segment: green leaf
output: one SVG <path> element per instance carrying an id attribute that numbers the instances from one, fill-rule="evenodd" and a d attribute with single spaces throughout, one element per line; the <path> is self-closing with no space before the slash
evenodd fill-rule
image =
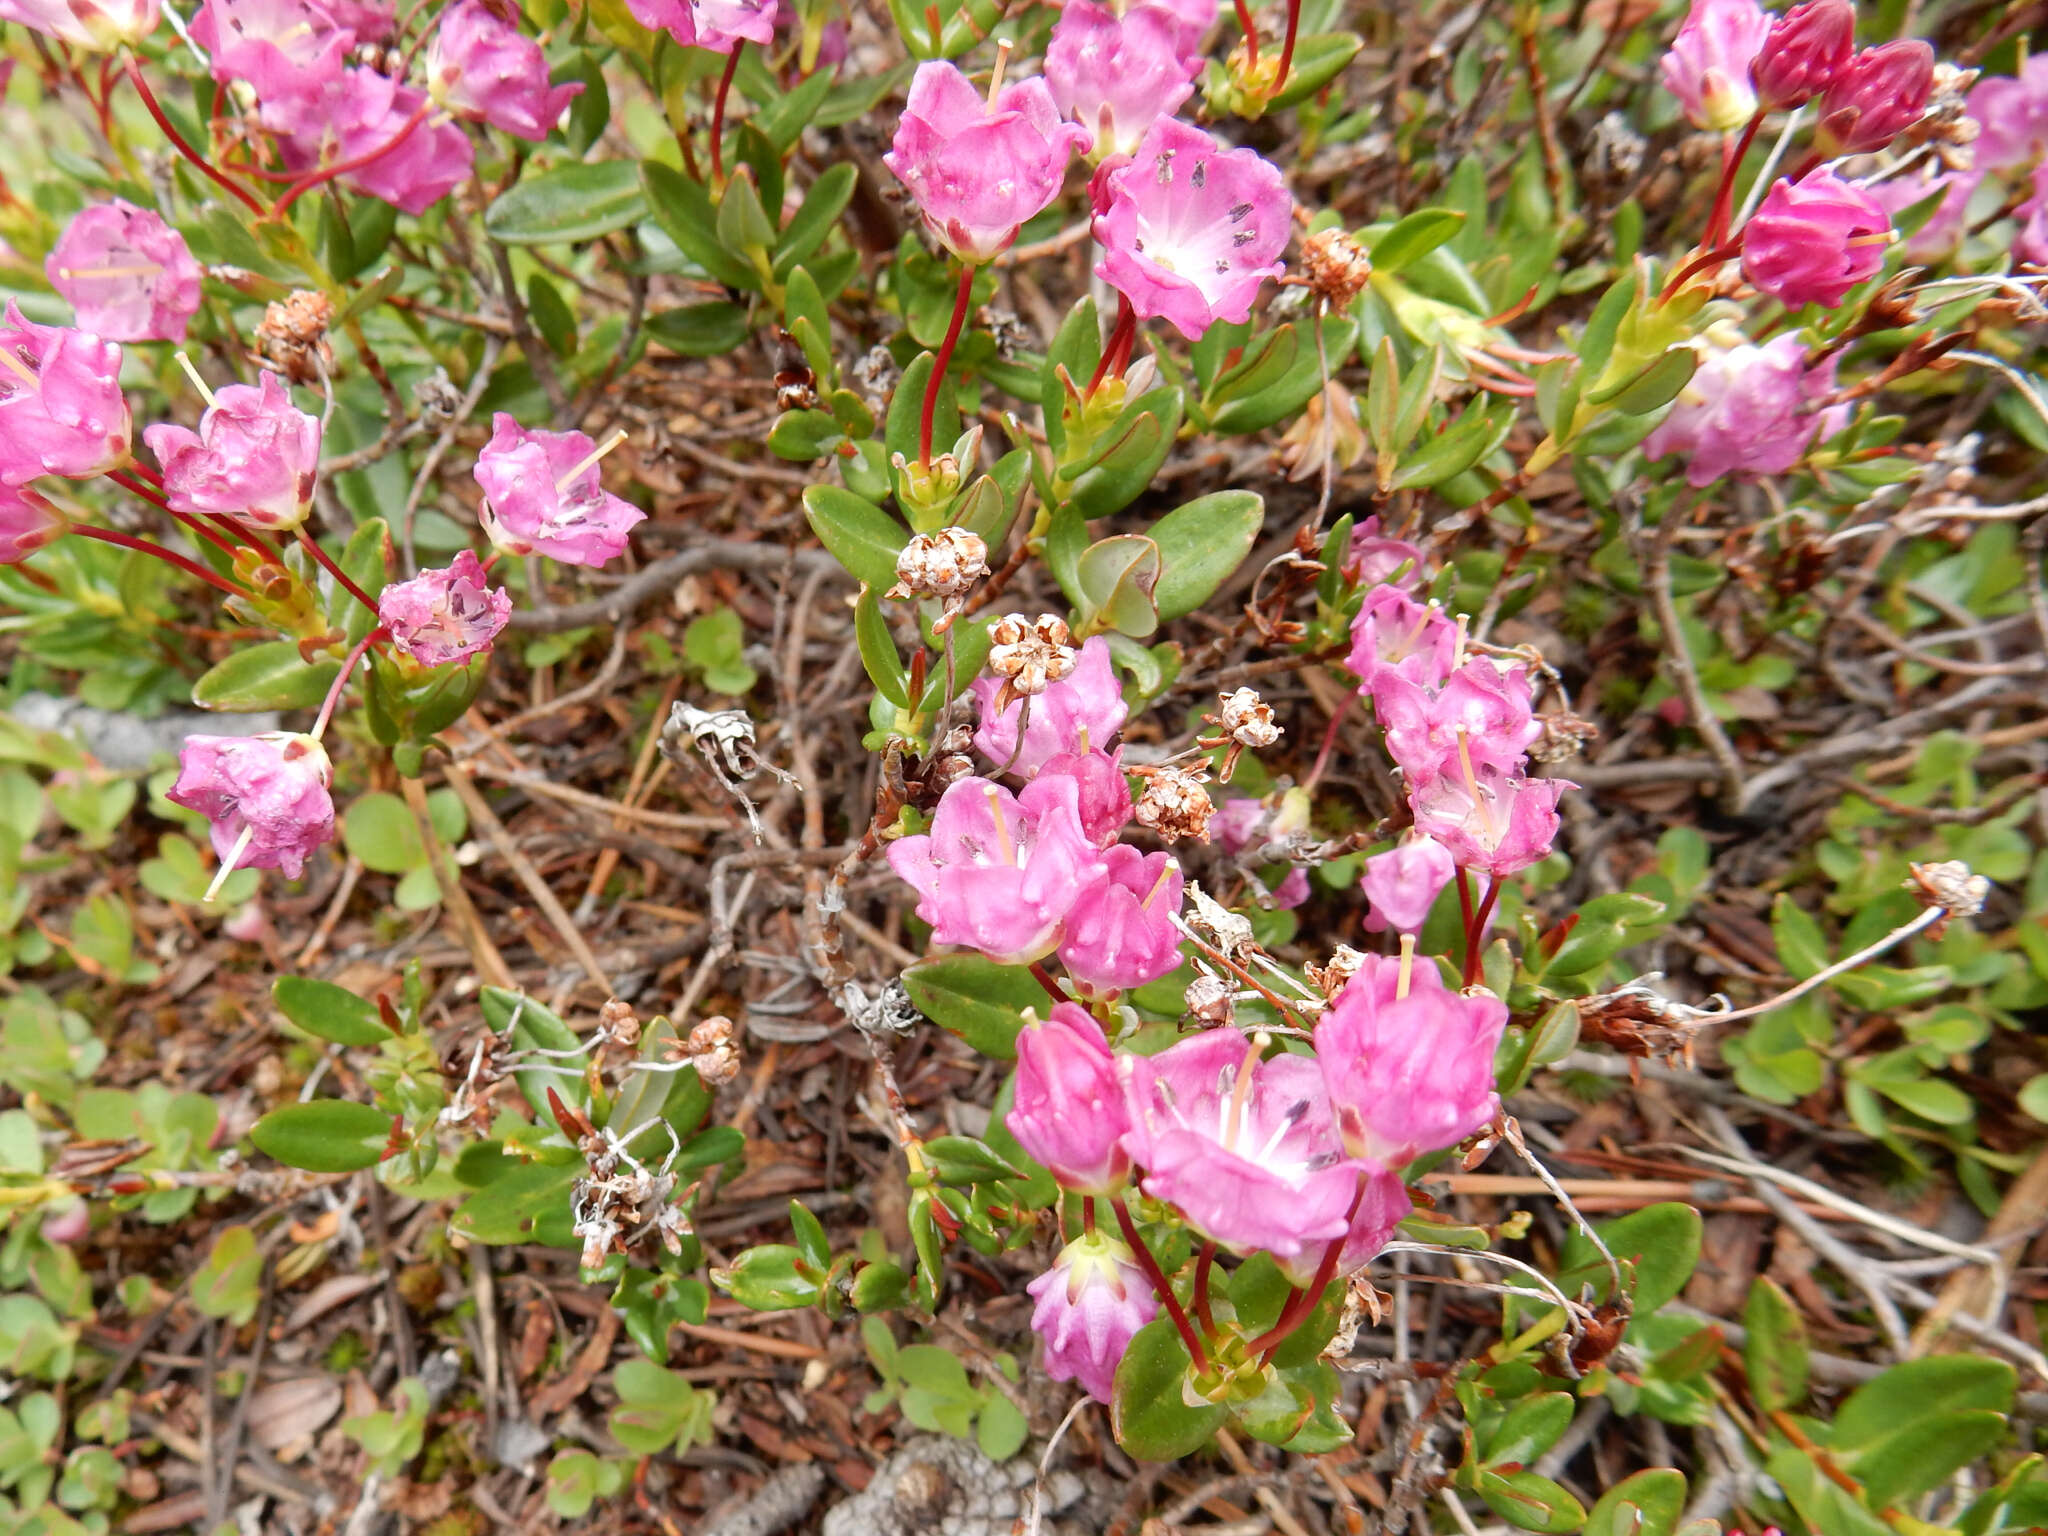
<path id="1" fill-rule="evenodd" d="M 1540 1533 L 1566 1533 L 1578 1530 L 1587 1519 L 1584 1507 L 1569 1492 L 1555 1482 L 1530 1471 L 1498 1472 L 1483 1469 L 1477 1476 L 1477 1493 L 1495 1513 L 1519 1528 Z"/>
<path id="2" fill-rule="evenodd" d="M 1634 1309 L 1636 1318 L 1647 1317 L 1679 1294 L 1699 1260 L 1704 1223 L 1697 1209 L 1672 1201 L 1649 1206 L 1595 1227 L 1616 1259 L 1635 1268 Z M 1610 1288 L 1608 1267 L 1585 1235 L 1576 1231 L 1568 1238 L 1557 1282 L 1567 1295 L 1576 1295 L 1581 1285 L 1590 1284 L 1605 1298 Z"/>
<path id="3" fill-rule="evenodd" d="M 744 694 L 752 689 L 758 679 L 756 669 L 745 660 L 743 628 L 738 613 L 728 606 L 721 606 L 693 619 L 684 632 L 682 650 L 686 661 L 702 675 L 707 686 L 715 691 L 735 696 Z"/>
<path id="4" fill-rule="evenodd" d="M 651 338 L 679 354 L 695 357 L 723 355 L 743 346 L 751 330 L 747 309 L 728 301 L 719 300 L 664 310 L 648 316 L 646 330 Z"/>
<path id="5" fill-rule="evenodd" d="M 1794 978 L 1803 980 L 1817 973 L 1829 963 L 1828 946 L 1817 921 L 1800 907 L 1789 894 L 1781 892 L 1774 901 L 1772 911 L 1772 930 L 1779 959 Z"/>
<path id="6" fill-rule="evenodd" d="M 1153 593 L 1159 578 L 1161 561 L 1159 547 L 1149 537 L 1125 534 L 1099 540 L 1082 552 L 1075 571 L 1082 601 L 1079 630 L 1083 636 L 1110 629 L 1142 640 L 1158 628 Z"/>
<path id="7" fill-rule="evenodd" d="M 802 499 L 807 520 L 822 543 L 857 580 L 880 593 L 896 581 L 896 560 L 910 536 L 904 526 L 881 508 L 845 489 L 827 485 L 812 485 L 804 491 Z"/>
<path id="8" fill-rule="evenodd" d="M 909 677 L 899 651 L 871 587 L 863 586 L 855 607 L 855 638 L 864 668 L 881 696 L 899 708 L 910 707 Z"/>
<path id="9" fill-rule="evenodd" d="M 757 292 L 760 282 L 759 275 L 751 266 L 724 248 L 716 234 L 714 209 L 704 187 L 658 161 L 647 160 L 638 167 L 648 206 L 658 224 L 683 254 L 715 280 L 729 288 Z"/>
<path id="10" fill-rule="evenodd" d="M 374 1001 L 336 984 L 312 978 L 289 976 L 276 979 L 272 988 L 273 1001 L 291 1022 L 309 1033 L 346 1046 L 374 1047 L 394 1038 Z"/>
<path id="11" fill-rule="evenodd" d="M 1136 1333 L 1115 1373 L 1112 1428 L 1119 1445 L 1131 1456 L 1145 1461 L 1170 1462 L 1199 1450 L 1228 1419 L 1228 1411 L 1219 1405 L 1187 1406 L 1182 1389 L 1192 1361 L 1170 1318 L 1161 1315 Z"/>
<path id="12" fill-rule="evenodd" d="M 811 462 L 823 457 L 848 435 L 840 421 L 830 412 L 817 409 L 784 411 L 772 425 L 766 441 L 770 451 L 779 457 L 794 462 Z"/>
<path id="13" fill-rule="evenodd" d="M 1022 1178 L 1022 1173 L 983 1142 L 969 1137 L 949 1135 L 932 1138 L 923 1144 L 924 1155 L 942 1180 L 954 1184 L 972 1184 Z"/>
<path id="14" fill-rule="evenodd" d="M 1579 920 L 1544 968 L 1545 975 L 1570 976 L 1585 974 L 1604 964 L 1633 940 L 1632 929 L 1653 921 L 1664 913 L 1664 904 L 1650 897 L 1631 892 L 1615 892 L 1592 899 L 1579 909 Z"/>
<path id="15" fill-rule="evenodd" d="M 1856 1457 L 1853 1469 L 1872 1508 L 1879 1510 L 1931 1491 L 1949 1481 L 1960 1470 L 1992 1452 L 2007 1438 L 2008 1426 L 2005 1414 L 1985 1408 L 1966 1411 L 1947 1411 L 1925 1417 L 1874 1444 Z"/>
<path id="16" fill-rule="evenodd" d="M 712 1271 L 712 1282 L 754 1311 L 788 1310 L 813 1305 L 821 1295 L 818 1277 L 797 1248 L 786 1245 L 761 1245 L 742 1252 L 730 1269 Z"/>
<path id="17" fill-rule="evenodd" d="M 1196 499 L 1164 515 L 1147 530 L 1160 552 L 1161 570 L 1153 595 L 1160 620 L 1178 619 L 1203 605 L 1240 565 L 1253 546 L 1264 523 L 1263 497 L 1250 491 L 1226 490 Z"/>
<path id="18" fill-rule="evenodd" d="M 1026 967 L 1000 965 L 975 953 L 940 955 L 918 962 L 903 973 L 903 982 L 913 1004 L 934 1023 L 956 1034 L 984 1055 L 1004 1061 L 1015 1059 L 1015 1036 L 1024 1025 L 1023 1014 L 1028 1008 L 1043 1013 L 1050 999 Z"/>
<path id="19" fill-rule="evenodd" d="M 608 1420 L 612 1436 L 637 1455 L 654 1455 L 711 1439 L 711 1414 L 715 1406 L 715 1396 L 694 1386 L 682 1375 L 646 1359 L 628 1359 L 616 1368 L 612 1381 L 621 1401 Z"/>
<path id="20" fill-rule="evenodd" d="M 767 252 L 773 248 L 777 232 L 764 207 L 753 166 L 743 165 L 734 167 L 718 205 L 714 227 L 721 243 L 728 252 Z"/>
<path id="21" fill-rule="evenodd" d="M 2017 1383 L 2012 1366 L 1984 1355 L 1934 1355 L 1894 1365 L 1853 1392 L 1836 1413 L 1830 1436 L 1830 1447 L 1840 1451 L 1863 1451 L 1908 1424 L 1925 1417 L 1982 1410 L 2009 1413 Z"/>
<path id="22" fill-rule="evenodd" d="M 320 1099 L 284 1105 L 264 1115 L 249 1131 L 257 1148 L 280 1163 L 314 1172 L 337 1173 L 369 1168 L 380 1162 L 393 1130 L 393 1115 L 370 1105 L 335 1099 Z"/>
<path id="23" fill-rule="evenodd" d="M 302 659 L 296 642 L 272 640 L 238 649 L 203 675 L 193 686 L 192 700 L 203 709 L 240 712 L 314 708 L 322 702 L 340 670 L 339 661 L 324 658 L 310 664 Z"/>
<path id="24" fill-rule="evenodd" d="M 1606 1491 L 1589 1513 L 1584 1530 L 1585 1536 L 1671 1536 L 1683 1516 L 1687 1487 L 1685 1474 L 1670 1468 L 1650 1468 L 1634 1474 Z"/>
<path id="25" fill-rule="evenodd" d="M 1020 1450 L 1028 1436 L 1029 1426 L 1024 1414 L 1002 1393 L 991 1390 L 988 1395 L 977 1421 L 976 1432 L 977 1443 L 984 1455 L 999 1464 L 1007 1461 Z"/>
<path id="26" fill-rule="evenodd" d="M 427 863 L 427 854 L 413 813 L 399 796 L 378 790 L 358 798 L 343 815 L 343 839 L 346 850 L 374 872 L 402 875 Z"/>
<path id="27" fill-rule="evenodd" d="M 1299 37 L 1287 84 L 1265 104 L 1268 111 L 1282 110 L 1306 101 L 1342 72 L 1363 47 L 1363 38 L 1349 31 L 1306 35 Z"/>
<path id="28" fill-rule="evenodd" d="M 1484 1443 L 1483 1459 L 1490 1467 L 1521 1466 L 1533 1461 L 1554 1445 L 1571 1423 L 1575 1401 L 1571 1394 L 1563 1392 L 1539 1392 L 1526 1397 L 1514 1404 Z"/>
<path id="29" fill-rule="evenodd" d="M 1376 273 L 1396 274 L 1429 252 L 1455 237 L 1466 222 L 1465 213 L 1442 207 L 1425 207 L 1405 216 L 1372 243 L 1368 255 L 1372 267 Z"/>
<path id="30" fill-rule="evenodd" d="M 491 204 L 484 216 L 485 233 L 500 243 L 516 245 L 587 241 L 634 224 L 646 216 L 648 209 L 639 166 L 628 160 L 612 160 L 565 165 L 523 178 Z"/>
<path id="31" fill-rule="evenodd" d="M 204 1316 L 230 1320 L 238 1327 L 251 1320 L 258 1304 L 263 1259 L 250 1226 L 238 1225 L 224 1228 L 216 1238 L 207 1259 L 194 1274 L 187 1289 L 192 1306 Z"/>
<path id="32" fill-rule="evenodd" d="M 1697 366 L 1697 355 L 1689 345 L 1669 349 L 1640 372 L 1611 392 L 1601 391 L 1589 396 L 1591 403 L 1604 404 L 1617 413 L 1625 415 L 1644 415 L 1662 408 L 1676 398 L 1693 376 Z"/>
<path id="33" fill-rule="evenodd" d="M 532 1243 L 564 1248 L 576 1247 L 570 1203 L 573 1183 L 588 1171 L 582 1159 L 569 1162 L 516 1164 L 495 1171 L 488 1183 L 467 1198 L 449 1220 L 453 1229 L 469 1240 L 495 1246 Z"/>
<path id="34" fill-rule="evenodd" d="M 1743 1323 L 1748 1335 L 1743 1349 L 1745 1369 L 1753 1398 L 1766 1410 L 1790 1408 L 1805 1397 L 1810 1352 L 1803 1318 L 1777 1283 L 1766 1276 L 1758 1276 L 1752 1283 L 1744 1309 Z"/>
<path id="35" fill-rule="evenodd" d="M 783 232 L 775 253 L 774 269 L 778 277 L 784 277 L 816 250 L 839 220 L 852 196 L 858 181 L 858 168 L 851 162 L 842 162 L 826 168 L 812 185 L 804 201 Z"/>

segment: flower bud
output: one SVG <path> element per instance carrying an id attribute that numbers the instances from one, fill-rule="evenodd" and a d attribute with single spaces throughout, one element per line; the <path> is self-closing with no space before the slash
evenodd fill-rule
<path id="1" fill-rule="evenodd" d="M 1751 67 L 1771 28 L 1770 17 L 1755 0 L 1693 0 L 1688 16 L 1660 64 L 1665 83 L 1680 100 L 1687 118 L 1696 128 L 1726 133 L 1743 125 L 1757 109 L 1757 96 L 1751 85 Z"/>
<path id="2" fill-rule="evenodd" d="M 1823 153 L 1830 157 L 1879 150 L 1922 118 L 1933 88 L 1934 62 L 1932 47 L 1919 39 L 1902 39 L 1857 53 L 1831 80 L 1822 98 L 1820 131 Z"/>
<path id="3" fill-rule="evenodd" d="M 1838 307 L 1849 290 L 1881 270 L 1891 230 L 1889 214 L 1866 192 L 1840 179 L 1824 166 L 1815 168 L 1795 183 L 1785 178 L 1777 181 L 1743 231 L 1742 270 L 1749 282 L 1794 310 L 1812 301 L 1830 309 Z"/>
<path id="4" fill-rule="evenodd" d="M 1455 874 L 1455 863 L 1449 851 L 1433 838 L 1421 835 L 1365 860 L 1360 884 L 1371 908 L 1364 924 L 1369 931 L 1396 931 L 1411 934 L 1419 931 L 1438 895 Z"/>
<path id="5" fill-rule="evenodd" d="M 1029 1156 L 1050 1170 L 1063 1187 L 1085 1194 L 1113 1194 L 1125 1184 L 1131 1163 L 1120 1142 L 1129 1122 L 1114 1056 L 1101 1026 L 1080 1006 L 1065 1002 L 1054 1006 L 1045 1022 L 1031 1022 L 1016 1039 L 1018 1065 L 1013 1102 L 1003 1122 Z"/>
<path id="6" fill-rule="evenodd" d="M 1075 1380 L 1100 1403 L 1111 1403 L 1115 1371 L 1136 1332 L 1154 1318 L 1159 1301 L 1126 1245 L 1098 1231 L 1081 1237 L 1063 1249 L 1053 1267 L 1025 1288 L 1036 1300 L 1031 1326 L 1045 1342 L 1045 1368 L 1053 1381 Z"/>
<path id="7" fill-rule="evenodd" d="M 1828 88 L 1854 54 L 1855 12 L 1850 0 L 1806 0 L 1775 20 L 1752 68 L 1752 78 L 1762 107 L 1773 109 L 1800 106 Z"/>
<path id="8" fill-rule="evenodd" d="M 52 503 L 31 489 L 16 487 L 0 482 L 0 565 L 16 564 L 66 532 L 67 521 Z"/>

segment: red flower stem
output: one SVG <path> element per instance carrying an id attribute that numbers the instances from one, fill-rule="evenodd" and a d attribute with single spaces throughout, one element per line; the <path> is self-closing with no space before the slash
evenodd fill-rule
<path id="1" fill-rule="evenodd" d="M 1215 1329 L 1210 1301 L 1210 1282 L 1217 1245 L 1212 1240 L 1203 1244 L 1198 1259 L 1194 1290 L 1194 1302 L 1195 1314 L 1205 1335 L 1214 1335 Z"/>
<path id="2" fill-rule="evenodd" d="M 150 115 L 175 149 L 207 177 L 235 197 L 260 217 L 265 213 L 262 204 L 248 191 L 227 177 L 186 141 L 169 120 L 148 86 L 132 54 L 125 59 L 125 73 L 137 91 Z"/>
<path id="3" fill-rule="evenodd" d="M 1460 866 L 1456 871 L 1456 881 L 1464 930 L 1469 937 L 1472 928 L 1473 908 L 1469 881 L 1465 870 Z"/>
<path id="4" fill-rule="evenodd" d="M 736 39 L 729 54 L 715 92 L 710 129 L 710 152 L 713 184 L 723 180 L 722 147 L 723 130 L 728 96 L 745 43 L 745 39 Z"/>
<path id="5" fill-rule="evenodd" d="M 1277 96 L 1285 84 L 1290 72 L 1292 59 L 1295 51 L 1300 17 L 1301 0 L 1288 0 L 1287 19 L 1283 45 L 1272 93 Z"/>
<path id="6" fill-rule="evenodd" d="M 374 613 L 378 611 L 378 604 L 360 588 L 319 545 L 301 524 L 296 531 L 299 541 L 316 562 L 344 588 Z"/>
<path id="7" fill-rule="evenodd" d="M 1469 987 L 1477 981 L 1481 969 L 1484 935 L 1500 890 L 1501 882 L 1497 875 L 1489 878 L 1487 889 L 1469 923 L 1463 971 L 1463 983 Z"/>
<path id="8" fill-rule="evenodd" d="M 1104 348 L 1102 356 L 1085 392 L 1090 397 L 1108 376 L 1122 377 L 1134 344 L 1136 324 L 1135 311 L 1127 297 L 1120 293 L 1118 314 Z"/>
<path id="9" fill-rule="evenodd" d="M 236 545 L 218 532 L 203 519 L 171 507 L 165 499 L 145 486 L 129 478 L 120 471 L 109 471 L 107 478 L 141 499 L 159 508 L 198 537 L 211 543 L 232 561 L 240 552 Z"/>
<path id="10" fill-rule="evenodd" d="M 1366 1185 L 1365 1174 L 1361 1172 L 1354 1195 L 1345 1217 L 1346 1232 L 1328 1245 L 1309 1286 L 1291 1296 L 1274 1327 L 1247 1345 L 1247 1352 L 1269 1357 L 1278 1347 L 1314 1310 L 1334 1277 L 1337 1264 L 1348 1237 L 1350 1224 L 1363 1200 Z"/>
<path id="11" fill-rule="evenodd" d="M 1206 1352 L 1186 1313 L 1135 1225 L 1120 1197 L 1112 1197 L 1109 1202 L 1116 1216 L 1125 1240 L 1167 1311 L 1182 1339 L 1198 1372 L 1206 1373 L 1210 1367 Z"/>
<path id="12" fill-rule="evenodd" d="M 304 178 L 284 193 L 269 211 L 269 218 L 281 218 L 299 197 L 327 182 L 362 168 L 398 148 L 425 120 L 433 108 L 433 102 L 427 101 L 420 106 L 390 140 L 378 147 L 361 155 L 331 165 Z"/>
<path id="13" fill-rule="evenodd" d="M 920 426 L 920 466 L 928 468 L 931 462 L 935 420 L 939 393 L 964 324 L 971 301 L 971 291 L 976 269 L 972 264 L 963 264 L 956 300 L 949 328 L 936 356 L 930 377 L 927 381 Z"/>
<path id="14" fill-rule="evenodd" d="M 135 476 L 153 486 L 162 487 L 162 477 L 158 471 L 138 461 L 131 461 L 123 472 Z"/>
<path id="15" fill-rule="evenodd" d="M 1096 1230 L 1096 1200 L 1093 1195 L 1083 1197 L 1082 1205 L 1084 1230 L 1087 1235 L 1092 1237 Z"/>
<path id="16" fill-rule="evenodd" d="M 1732 211 L 1735 180 L 1740 168 L 1764 120 L 1764 111 L 1760 109 L 1753 115 L 1737 140 L 1732 143 L 1724 137 L 1724 148 L 1722 172 L 1709 222 L 1702 246 L 1711 249 L 1725 239 Z"/>
<path id="17" fill-rule="evenodd" d="M 1247 62 L 1249 67 L 1255 69 L 1258 62 L 1259 52 L 1257 32 L 1252 20 L 1246 0 L 1233 0 L 1235 11 L 1244 37 L 1247 50 Z"/>
<path id="18" fill-rule="evenodd" d="M 1740 254 L 1743 244 L 1738 240 L 1727 242 L 1703 253 L 1678 271 L 1659 294 L 1659 302 L 1668 301 L 1695 276 Z"/>
<path id="19" fill-rule="evenodd" d="M 1028 967 L 1031 973 L 1056 1005 L 1072 1001 L 1069 997 L 1058 985 L 1056 980 L 1049 972 L 1042 961 L 1032 961 Z"/>
<path id="20" fill-rule="evenodd" d="M 228 514 L 209 514 L 212 521 L 233 536 L 281 566 L 283 562 L 283 551 L 262 533 L 249 527 Z"/>
<path id="21" fill-rule="evenodd" d="M 387 632 L 381 628 L 373 626 L 349 653 L 328 692 L 310 733 L 313 740 L 317 742 L 321 740 L 342 694 L 358 663 L 372 643 L 383 637 Z"/>
<path id="22" fill-rule="evenodd" d="M 181 554 L 119 531 L 88 524 L 76 523 L 71 525 L 70 532 L 123 548 L 144 553 L 164 561 L 216 588 L 227 596 L 248 600 L 252 597 L 246 590 Z"/>

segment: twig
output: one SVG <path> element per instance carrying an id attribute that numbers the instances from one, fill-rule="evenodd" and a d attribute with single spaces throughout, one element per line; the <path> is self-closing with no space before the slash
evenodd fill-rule
<path id="1" fill-rule="evenodd" d="M 512 630 L 535 633 L 552 633 L 599 624 L 622 622 L 655 597 L 670 590 L 685 576 L 716 568 L 763 573 L 780 571 L 793 558 L 800 573 L 842 570 L 835 558 L 821 548 L 791 551 L 781 545 L 723 540 L 705 540 L 665 557 L 632 576 L 604 596 L 578 603 L 513 611 L 509 625 Z"/>

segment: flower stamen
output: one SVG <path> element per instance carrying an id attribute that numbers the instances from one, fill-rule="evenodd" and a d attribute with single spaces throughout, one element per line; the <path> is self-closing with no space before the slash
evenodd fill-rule
<path id="1" fill-rule="evenodd" d="M 569 486 L 626 440 L 630 434 L 625 429 L 617 429 L 590 453 L 559 477 L 556 482 L 557 493 L 566 490 Z"/>

